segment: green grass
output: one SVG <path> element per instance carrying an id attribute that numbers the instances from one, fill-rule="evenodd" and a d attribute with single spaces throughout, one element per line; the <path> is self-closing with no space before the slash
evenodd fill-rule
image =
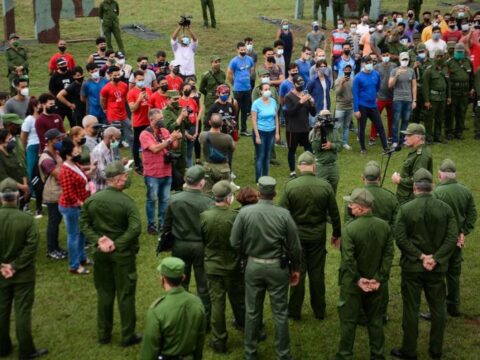
<path id="1" fill-rule="evenodd" d="M 120 347 L 119 315 L 116 311 L 112 345 L 101 346 L 96 343 L 96 295 L 92 276 L 76 277 L 68 274 L 66 262 L 56 262 L 46 259 L 45 218 L 39 221 L 41 243 L 38 255 L 38 269 L 36 299 L 33 314 L 33 333 L 37 347 L 48 347 L 50 351 L 49 359 L 103 359 L 138 358 L 139 347 L 124 349 Z M 233 55 L 236 42 L 249 35 L 254 37 L 257 51 L 272 43 L 276 28 L 256 20 L 255 16 L 264 15 L 274 18 L 293 18 L 294 1 L 215 1 L 218 26 L 217 30 L 201 29 L 201 11 L 199 1 L 147 0 L 142 1 L 120 0 L 122 23 L 141 23 L 166 35 L 163 40 L 146 42 L 124 34 L 127 54 L 131 64 L 139 53 L 152 56 L 159 49 L 169 50 L 168 38 L 175 26 L 179 14 L 185 11 L 193 15 L 194 30 L 199 36 L 200 44 L 196 61 L 198 75 L 209 68 L 208 58 L 213 52 L 224 57 L 223 67 Z M 308 297 L 305 302 L 302 321 L 290 323 L 292 353 L 296 359 L 329 359 L 336 353 L 339 337 L 339 324 L 336 306 L 338 296 L 337 275 L 339 252 L 328 246 L 326 273 L 327 299 L 327 319 L 321 322 L 313 319 Z M 478 229 L 468 236 L 462 278 L 462 310 L 467 316 L 448 320 L 444 349 L 445 359 L 477 359 L 480 344 L 479 309 L 477 295 L 480 273 L 478 266 L 479 234 Z M 156 267 L 159 261 L 154 252 L 157 238 L 143 234 L 140 239 L 141 249 L 138 255 L 137 329 L 142 332 L 145 313 L 149 306 L 161 293 Z M 473 132 L 469 130 L 466 141 L 433 146 L 434 168 L 446 157 L 454 159 L 457 163 L 459 177 L 479 198 L 480 182 L 478 175 L 478 142 L 473 141 Z M 368 160 L 382 161 L 380 145 L 370 147 L 368 157 L 360 157 L 358 145 L 352 135 L 350 143 L 354 145 L 354 151 L 341 153 L 339 160 L 341 175 L 337 198 L 339 205 L 343 206 L 342 196 L 361 184 L 360 176 L 364 165 Z M 392 268 L 389 315 L 391 320 L 386 327 L 386 351 L 400 344 L 402 332 L 401 327 L 402 308 L 400 290 L 400 270 L 397 265 Z M 55 45 L 28 46 L 31 59 L 31 93 L 37 95 L 46 90 L 48 58 L 57 50 Z M 253 156 L 251 139 L 241 138 L 235 156 L 234 165 L 237 176 L 236 184 L 253 186 Z M 97 34 L 99 27 L 97 19 L 87 18 L 61 21 L 62 35 L 67 39 L 93 39 Z M 31 7 L 26 1 L 17 1 L 17 30 L 24 38 L 33 38 L 33 17 Z M 269 338 L 259 346 L 260 355 L 266 359 L 274 358 L 274 332 L 270 309 L 267 301 L 264 314 Z M 278 191 L 280 195 L 288 178 L 287 149 L 277 148 L 277 157 L 282 163 L 280 167 L 271 167 L 271 174 L 279 181 Z M 229 326 L 228 359 L 239 359 L 243 358 L 242 335 Z M 81 66 L 95 48 L 93 42 L 70 43 L 69 48 Z M 144 215 L 145 189 L 141 178 L 134 174 L 132 188 L 128 190 Z M 355 350 L 356 359 L 368 359 L 368 338 L 365 328 L 358 328 Z M 429 324 L 420 321 L 419 358 L 427 358 Z M 407 152 L 403 151 L 393 156 L 387 173 L 386 188 L 395 191 L 389 179 L 394 170 L 399 170 Z M 384 1 L 384 9 L 391 11 L 398 9 L 398 2 Z M 296 54 L 305 37 L 305 33 L 294 33 L 297 41 Z M 437 1 L 424 1 L 424 8 L 434 9 L 438 7 Z M 213 354 L 206 346 L 205 359 L 224 358 Z M 467 114 L 467 127 L 474 128 L 470 110 Z M 311 1 L 305 3 L 305 17 L 310 15 Z M 7 82 L 4 76 L 0 81 L 0 88 L 7 89 Z M 311 19 L 307 19 L 298 22 L 308 29 Z M 65 248 L 65 234 L 62 224 L 61 242 Z M 4 57 L 0 55 L 0 69 L 5 69 Z M 398 264 L 399 253 L 397 249 L 394 263 Z M 227 318 L 233 319 L 230 310 Z"/>

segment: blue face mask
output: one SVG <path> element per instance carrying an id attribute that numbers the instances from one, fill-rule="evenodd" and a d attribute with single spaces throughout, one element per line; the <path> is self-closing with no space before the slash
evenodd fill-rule
<path id="1" fill-rule="evenodd" d="M 186 37 L 183 37 L 182 40 L 182 44 L 186 46 L 188 46 L 190 43 L 190 38 Z"/>
<path id="2" fill-rule="evenodd" d="M 136 84 L 136 86 L 140 88 L 144 88 L 145 86 L 145 81 L 137 81 Z"/>
<path id="3" fill-rule="evenodd" d="M 54 145 L 55 150 L 60 152 L 62 149 L 62 142 L 60 141 L 61 142 L 56 142 Z"/>
<path id="4" fill-rule="evenodd" d="M 228 94 L 226 95 L 220 95 L 220 100 L 224 102 L 228 100 L 229 96 Z"/>

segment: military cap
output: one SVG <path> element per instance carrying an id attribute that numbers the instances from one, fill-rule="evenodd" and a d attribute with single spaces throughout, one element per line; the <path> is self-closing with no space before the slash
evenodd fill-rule
<path id="1" fill-rule="evenodd" d="M 196 184 L 200 182 L 205 176 L 205 170 L 203 166 L 199 165 L 195 165 L 189 168 L 188 168 L 185 174 L 185 181 L 188 183 L 192 184 Z"/>
<path id="2" fill-rule="evenodd" d="M 212 186 L 212 191 L 215 197 L 222 198 L 226 197 L 235 191 L 229 180 L 221 180 L 214 184 L 213 188 Z"/>
<path id="3" fill-rule="evenodd" d="M 425 135 L 425 129 L 423 125 L 414 123 L 410 123 L 407 128 L 406 130 L 402 130 L 401 133 L 407 135 Z"/>
<path id="4" fill-rule="evenodd" d="M 260 69 L 258 72 L 258 76 L 270 75 L 269 71 L 265 69 Z"/>
<path id="5" fill-rule="evenodd" d="M 426 47 L 424 43 L 419 43 L 418 45 L 417 43 L 416 50 L 419 51 L 426 51 Z"/>
<path id="6" fill-rule="evenodd" d="M 420 168 L 414 173 L 413 178 L 413 182 L 416 183 L 421 182 L 425 182 L 432 183 L 433 178 L 431 173 L 427 170 L 424 168 Z"/>
<path id="7" fill-rule="evenodd" d="M 402 60 L 409 60 L 410 57 L 409 56 L 408 52 L 402 52 L 401 54 L 400 52 L 399 59 Z"/>
<path id="8" fill-rule="evenodd" d="M 456 51 L 466 52 L 465 51 L 465 47 L 463 43 L 456 43 L 454 49 Z"/>
<path id="9" fill-rule="evenodd" d="M 0 183 L 0 193 L 10 192 L 14 192 L 18 191 L 17 184 L 17 182 L 11 178 L 9 176 L 2 181 Z"/>
<path id="10" fill-rule="evenodd" d="M 184 261 L 182 259 L 175 257 L 165 257 L 157 268 L 161 275 L 166 277 L 173 278 L 179 278 L 184 275 L 185 265 Z"/>
<path id="11" fill-rule="evenodd" d="M 363 188 L 358 188 L 353 191 L 350 196 L 345 196 L 344 199 L 345 200 L 352 203 L 371 208 L 373 204 L 374 200 L 374 198 L 372 194 L 367 190 Z"/>
<path id="12" fill-rule="evenodd" d="M 210 61 L 212 62 L 217 61 L 221 61 L 221 57 L 217 55 L 214 55 L 210 57 Z"/>
<path id="13" fill-rule="evenodd" d="M 105 173 L 106 178 L 112 178 L 118 175 L 122 174 L 126 172 L 125 168 L 123 164 L 120 160 L 118 160 L 110 163 L 106 166 Z"/>
<path id="14" fill-rule="evenodd" d="M 365 166 L 363 174 L 364 176 L 367 180 L 375 180 L 379 178 L 381 174 L 381 169 L 379 165 L 374 162 L 370 162 Z"/>
<path id="15" fill-rule="evenodd" d="M 167 93 L 168 98 L 172 98 L 179 97 L 180 95 L 178 91 L 176 90 L 168 90 Z"/>
<path id="16" fill-rule="evenodd" d="M 454 49 L 456 44 L 456 42 L 454 41 L 448 41 L 447 44 L 447 48 L 450 49 Z"/>
<path id="17" fill-rule="evenodd" d="M 273 177 L 267 176 L 264 176 L 260 177 L 257 184 L 258 186 L 259 192 L 264 195 L 270 195 L 274 194 L 276 185 L 276 181 Z"/>
<path id="18" fill-rule="evenodd" d="M 16 113 L 7 113 L 2 116 L 3 122 L 5 125 L 10 124 L 22 125 L 23 121 Z"/>
<path id="19" fill-rule="evenodd" d="M 309 151 L 305 151 L 299 156 L 298 161 L 297 160 L 298 165 L 313 165 L 315 162 L 315 158 L 313 154 Z"/>
<path id="20" fill-rule="evenodd" d="M 45 141 L 47 141 L 59 138 L 65 135 L 56 128 L 52 128 L 47 131 L 44 136 L 45 137 Z"/>
<path id="21" fill-rule="evenodd" d="M 434 54 L 435 57 L 443 56 L 442 57 L 445 55 L 444 51 L 440 50 L 436 50 Z"/>
<path id="22" fill-rule="evenodd" d="M 439 170 L 442 172 L 448 172 L 455 173 L 456 171 L 456 166 L 454 162 L 450 159 L 445 159 L 441 164 Z"/>
<path id="23" fill-rule="evenodd" d="M 15 39 L 19 39 L 19 37 L 17 33 L 11 33 L 9 36 L 9 40 Z"/>

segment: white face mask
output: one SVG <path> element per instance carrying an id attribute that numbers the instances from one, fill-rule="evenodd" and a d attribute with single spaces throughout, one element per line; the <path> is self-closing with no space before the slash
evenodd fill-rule
<path id="1" fill-rule="evenodd" d="M 377 25 L 376 28 L 378 31 L 382 31 L 383 29 L 383 25 Z"/>
<path id="2" fill-rule="evenodd" d="M 246 47 L 247 51 L 250 52 L 253 50 L 253 44 L 247 44 Z"/>
<path id="3" fill-rule="evenodd" d="M 270 83 L 270 78 L 268 77 L 262 77 L 261 79 L 261 83 L 263 84 L 268 83 Z"/>
<path id="4" fill-rule="evenodd" d="M 266 98 L 270 98 L 272 94 L 271 91 L 272 90 L 266 90 L 262 92 L 263 97 Z"/>
<path id="5" fill-rule="evenodd" d="M 409 63 L 409 60 L 401 60 L 400 63 L 402 67 L 407 67 Z"/>
<path id="6" fill-rule="evenodd" d="M 337 28 L 338 26 L 338 29 L 343 29 L 344 27 L 344 25 L 342 24 L 338 24 Z"/>
<path id="7" fill-rule="evenodd" d="M 356 33 L 356 29 L 357 28 L 354 27 L 350 28 L 350 30 L 351 34 L 355 34 Z"/>
<path id="8" fill-rule="evenodd" d="M 383 58 L 382 56 L 382 60 L 384 63 L 388 63 L 390 61 L 390 57 L 388 56 L 384 56 Z"/>
<path id="9" fill-rule="evenodd" d="M 371 63 L 366 64 L 364 65 L 364 69 L 367 71 L 372 71 L 373 69 L 373 64 Z"/>
<path id="10" fill-rule="evenodd" d="M 94 80 L 98 80 L 100 77 L 100 75 L 98 71 L 95 72 L 91 74 L 91 78 Z"/>
<path id="11" fill-rule="evenodd" d="M 284 51 L 284 49 L 277 49 L 276 53 L 279 55 L 283 55 Z"/>
<path id="12" fill-rule="evenodd" d="M 117 64 L 123 66 L 125 63 L 125 59 L 118 59 L 117 62 Z"/>
<path id="13" fill-rule="evenodd" d="M 28 88 L 23 88 L 20 90 L 20 94 L 25 97 L 29 96 L 29 88 L 27 87 Z"/>
<path id="14" fill-rule="evenodd" d="M 396 18 L 397 24 L 398 24 L 403 22 L 403 18 L 402 17 L 398 17 Z"/>

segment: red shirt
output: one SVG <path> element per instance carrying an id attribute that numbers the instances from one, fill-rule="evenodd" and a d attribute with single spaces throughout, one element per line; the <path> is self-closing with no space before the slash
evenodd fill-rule
<path id="1" fill-rule="evenodd" d="M 446 42 L 450 41 L 457 42 L 462 38 L 462 34 L 461 31 L 457 30 L 453 31 L 447 31 L 447 32 L 443 34 L 442 39 Z"/>
<path id="2" fill-rule="evenodd" d="M 160 139 L 160 135 L 156 138 L 152 133 L 147 130 L 143 130 L 140 135 L 140 142 L 142 150 L 143 162 L 143 175 L 156 178 L 168 177 L 172 176 L 172 165 L 164 162 L 164 157 L 168 150 L 166 149 L 156 153 L 149 150 L 149 146 L 158 144 Z M 166 141 L 170 136 L 170 132 L 165 128 L 161 128 L 161 137 L 162 141 Z"/>
<path id="3" fill-rule="evenodd" d="M 52 56 L 49 62 L 48 67 L 49 71 L 53 72 L 57 70 L 57 67 L 56 62 L 58 58 L 62 58 L 63 57 L 67 62 L 67 66 L 69 70 L 74 70 L 72 69 L 76 66 L 74 58 L 70 53 L 67 52 L 64 54 L 57 53 Z"/>
<path id="4" fill-rule="evenodd" d="M 190 114 L 189 115 L 189 119 L 192 125 L 195 125 L 196 123 L 197 118 L 199 109 L 198 106 L 197 102 L 193 98 L 189 97 L 190 98 L 184 99 L 182 96 L 179 100 L 179 106 L 183 108 L 184 108 L 188 106 L 194 111 Z"/>
<path id="5" fill-rule="evenodd" d="M 470 48 L 470 60 L 472 61 L 473 65 L 473 70 L 475 74 L 480 65 L 480 43 L 476 42 L 478 43 L 473 43 Z"/>
<path id="6" fill-rule="evenodd" d="M 171 73 L 165 77 L 167 81 L 168 85 L 168 90 L 174 90 L 181 91 L 183 84 L 183 80 L 178 74 L 174 79 Z"/>
<path id="7" fill-rule="evenodd" d="M 35 126 L 36 132 L 38 136 L 40 144 L 39 151 L 40 155 L 43 151 L 46 143 L 45 138 L 45 133 L 49 130 L 53 128 L 57 128 L 61 133 L 65 133 L 65 131 L 62 118 L 57 114 L 47 115 L 43 113 L 38 116 L 35 122 Z"/>
<path id="8" fill-rule="evenodd" d="M 145 90 L 147 95 L 140 103 L 136 111 L 132 112 L 133 127 L 148 126 L 149 124 L 148 113 L 150 109 L 149 100 L 152 96 L 152 92 L 150 88 L 146 87 Z M 136 102 L 142 90 L 135 86 L 129 91 L 127 96 L 127 100 L 129 104 Z"/>
<path id="9" fill-rule="evenodd" d="M 151 97 L 150 96 L 149 104 L 151 108 L 156 108 L 161 110 L 165 108 L 167 106 L 168 98 L 167 96 L 162 94 L 158 91 L 155 91 Z"/>
<path id="10" fill-rule="evenodd" d="M 126 108 L 126 99 L 128 91 L 128 85 L 123 82 L 114 83 L 110 82 L 101 89 L 100 94 L 101 97 L 105 98 L 106 104 L 106 116 L 109 123 L 116 121 L 120 121 L 124 120 L 128 118 Z"/>
<path id="11" fill-rule="evenodd" d="M 59 174 L 58 181 L 62 189 L 62 192 L 59 197 L 58 204 L 63 207 L 79 207 L 90 195 L 90 191 L 86 189 L 88 185 L 88 181 L 84 172 L 77 166 L 77 170 L 83 173 L 85 177 L 82 176 L 75 171 L 71 169 L 69 165 L 65 163 L 63 163 Z"/>

